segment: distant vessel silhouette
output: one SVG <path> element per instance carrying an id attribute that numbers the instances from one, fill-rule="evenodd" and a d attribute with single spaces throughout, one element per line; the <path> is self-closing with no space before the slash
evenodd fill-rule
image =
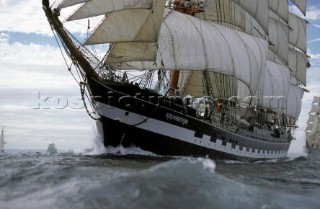
<path id="1" fill-rule="evenodd" d="M 0 153 L 4 153 L 4 144 L 6 144 L 6 142 L 4 140 L 4 127 L 3 127 L 0 138 Z"/>
<path id="2" fill-rule="evenodd" d="M 56 148 L 54 143 L 48 145 L 47 153 L 52 154 L 56 154 L 57 152 L 57 148 Z"/>

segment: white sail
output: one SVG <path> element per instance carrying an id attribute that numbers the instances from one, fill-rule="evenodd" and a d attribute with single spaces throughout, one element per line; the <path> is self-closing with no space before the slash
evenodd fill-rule
<path id="1" fill-rule="evenodd" d="M 243 8 L 253 17 L 255 18 L 255 19 L 267 33 L 268 31 L 268 3 L 267 1 L 253 0 L 232 0 L 236 2 Z"/>
<path id="2" fill-rule="evenodd" d="M 267 43 L 264 39 L 255 38 L 244 33 L 237 31 L 212 23 L 180 13 L 173 11 L 168 13 L 161 28 L 158 44 L 157 65 L 154 65 L 155 68 L 160 67 L 163 62 L 165 69 L 188 70 L 206 70 L 232 76 L 243 82 L 249 86 L 251 92 L 255 92 L 259 82 L 261 72 L 264 70 L 266 60 L 267 48 Z M 110 53 L 113 53 L 111 49 Z"/>
<path id="3" fill-rule="evenodd" d="M 311 145 L 315 144 L 315 136 L 319 131 L 319 120 L 317 114 L 313 122 L 314 123 L 309 123 L 308 122 L 306 132 L 307 136 L 307 140 L 306 138 L 308 144 Z"/>
<path id="4" fill-rule="evenodd" d="M 273 18 L 269 18 L 269 40 L 272 44 L 268 48 L 277 55 L 284 63 L 288 63 L 288 55 L 289 39 L 288 41 L 289 30 L 288 25 L 285 24 Z"/>
<path id="5" fill-rule="evenodd" d="M 292 2 L 297 6 L 304 15 L 306 15 L 306 4 L 307 0 L 289 0 Z"/>
<path id="6" fill-rule="evenodd" d="M 289 35 L 289 41 L 293 46 L 298 48 L 305 53 L 306 53 L 306 29 L 307 21 L 304 19 L 298 16 L 291 13 L 289 13 L 289 24 L 291 28 Z"/>
<path id="7" fill-rule="evenodd" d="M 276 14 L 286 23 L 288 22 L 288 2 L 285 0 L 268 0 L 269 5 L 269 9 L 273 11 Z"/>
<path id="8" fill-rule="evenodd" d="M 205 10 L 206 11 L 205 16 L 204 15 L 205 20 L 214 22 L 214 23 L 222 25 L 231 28 L 238 29 L 244 31 L 246 25 L 246 21 L 249 21 L 246 14 L 247 14 L 246 10 L 245 10 L 231 0 L 227 0 L 222 4 L 216 3 L 220 1 L 218 0 L 211 0 L 207 2 Z M 219 11 L 224 11 L 224 15 L 219 15 Z"/>
<path id="9" fill-rule="evenodd" d="M 99 25 L 96 29 L 86 41 L 85 44 L 88 45 L 108 43 L 121 42 L 140 41 L 144 41 L 148 42 L 155 41 L 158 34 L 148 34 L 149 31 L 142 31 L 148 33 L 143 36 L 137 36 L 151 12 L 150 10 L 138 9 L 133 10 L 127 10 L 113 13 L 109 15 L 104 19 L 103 23 Z M 107 32 L 111 30 L 113 32 Z M 150 30 L 151 32 L 154 30 Z"/>
<path id="10" fill-rule="evenodd" d="M 259 100 L 258 104 L 264 107 L 273 109 L 274 110 L 276 109 L 280 111 L 286 107 L 287 100 L 286 102 L 286 97 L 289 90 L 290 76 L 289 69 L 282 65 L 269 61 L 267 61 L 265 73 L 262 76 L 257 94 Z"/>
<path id="11" fill-rule="evenodd" d="M 72 6 L 86 2 L 91 1 L 89 0 L 64 0 L 59 4 L 58 8 L 64 8 Z"/>
<path id="12" fill-rule="evenodd" d="M 288 95 L 287 93 L 286 109 L 285 113 L 286 115 L 295 119 L 298 119 L 299 116 L 301 111 L 301 101 L 304 92 L 300 87 L 291 85 L 289 87 Z"/>
<path id="13" fill-rule="evenodd" d="M 274 62 L 278 64 L 280 64 L 285 65 L 284 61 L 277 56 L 273 51 L 269 50 L 268 53 L 267 61 L 268 60 Z M 273 46 L 269 46 L 269 48 L 271 47 Z M 288 58 L 289 60 L 289 55 Z"/>
<path id="14" fill-rule="evenodd" d="M 238 94 L 240 98 L 243 98 L 242 102 L 260 106 L 264 107 L 280 114 L 286 114 L 286 116 L 290 117 L 290 125 L 294 125 L 300 113 L 301 104 L 301 100 L 303 92 L 299 87 L 290 85 L 290 73 L 288 68 L 283 65 L 279 64 L 269 61 L 267 61 L 265 72 L 261 76 L 259 87 L 255 95 L 252 95 L 244 85 L 238 84 Z"/>
<path id="15" fill-rule="evenodd" d="M 157 47 L 156 43 L 140 42 L 130 42 L 128 43 L 117 43 L 112 45 L 109 53 L 105 61 L 105 62 L 109 64 L 127 62 L 139 60 L 142 61 L 155 61 L 157 53 Z"/>
<path id="16" fill-rule="evenodd" d="M 278 113 L 280 114 L 284 114 L 291 119 L 289 120 L 294 122 L 289 124 L 293 125 L 298 118 L 300 114 L 301 110 L 301 100 L 303 96 L 303 91 L 300 87 L 292 85 L 289 84 L 287 90 L 288 88 L 288 92 L 283 96 L 280 94 L 284 93 L 282 89 L 280 92 L 283 92 L 281 93 L 275 93 L 275 96 L 271 96 L 271 97 L 266 95 L 264 100 L 259 99 L 259 101 L 255 100 L 254 104 L 259 105 L 263 105 L 261 106 L 272 108 L 273 111 Z M 282 75 L 283 77 L 281 78 L 285 78 L 287 75 L 285 72 L 286 76 Z M 258 95 L 257 98 L 261 98 L 261 95 Z M 265 79 L 269 79 L 267 75 Z M 280 86 L 282 85 L 280 84 L 276 84 Z M 278 91 L 275 88 L 274 91 Z M 287 84 L 283 85 L 286 86 Z"/>
<path id="17" fill-rule="evenodd" d="M 256 89 L 261 71 L 264 69 L 267 46 L 265 40 L 254 38 L 243 33 L 229 29 L 219 25 L 213 24 L 176 12 L 172 12 L 166 17 L 164 27 L 162 27 L 159 42 L 159 54 L 162 61 L 167 64 L 164 66 L 168 69 L 187 70 L 206 70 L 233 76 L 248 85 L 253 92 Z M 183 21 L 183 25 L 178 23 Z M 228 54 L 228 56 L 223 55 Z"/>
<path id="18" fill-rule="evenodd" d="M 295 49 L 294 47 L 290 46 L 289 45 L 288 63 L 289 67 L 292 71 L 291 70 L 291 75 L 294 77 L 304 85 L 306 85 L 306 79 L 307 61 L 308 63 L 307 57 L 305 54 Z"/>
<path id="19" fill-rule="evenodd" d="M 108 14 L 113 12 L 131 9 L 151 9 L 153 5 L 154 0 L 143 0 L 145 1 L 137 0 L 130 0 L 132 1 L 124 0 L 90 0 L 92 1 L 88 1 L 75 11 L 68 19 L 68 21 L 75 20 L 102 15 Z"/>
<path id="20" fill-rule="evenodd" d="M 180 71 L 180 80 L 178 86 L 181 91 L 184 95 L 190 95 L 194 97 L 199 97 L 212 96 L 216 98 L 229 98 L 237 94 L 237 81 L 235 78 L 221 74 L 212 72 L 208 72 L 205 76 L 203 71 Z M 205 79 L 208 79 L 212 86 L 212 92 L 207 92 L 207 88 L 206 86 Z M 209 94 L 212 93 L 212 95 Z"/>
<path id="21" fill-rule="evenodd" d="M 257 12 L 256 10 L 264 7 L 265 4 L 267 9 L 267 2 L 264 4 L 259 4 L 259 7 L 255 7 L 254 9 L 249 7 L 249 3 L 252 2 L 251 6 L 256 4 L 258 0 L 244 1 L 225 0 L 223 4 L 217 3 L 221 0 L 210 0 L 206 3 L 204 19 L 227 27 L 240 30 L 257 37 L 265 37 L 268 32 L 268 13 L 265 9 L 261 12 Z M 254 18 L 258 16 L 265 21 L 260 21 L 256 18 Z M 222 16 L 220 11 L 224 11 Z M 240 5 L 244 5 L 246 7 L 241 7 Z"/>
<path id="22" fill-rule="evenodd" d="M 223 4 L 217 2 L 221 0 L 206 0 L 206 12 L 205 19 L 209 20 L 218 21 L 221 23 L 227 23 L 231 25 L 235 25 L 245 30 L 245 25 L 249 27 L 248 21 L 251 22 L 254 20 L 260 24 L 255 26 L 257 28 L 261 27 L 263 29 L 258 32 L 261 33 L 268 32 L 268 2 L 256 0 L 225 0 Z M 123 10 L 134 9 L 151 9 L 153 5 L 154 0 L 84 0 L 76 0 L 72 1 L 64 1 L 60 4 L 60 8 L 62 8 L 81 3 L 85 3 L 75 11 L 68 19 L 69 21 L 91 17 L 100 15 L 104 15 L 109 13 Z M 217 16 L 217 11 L 224 11 L 224 14 L 221 16 Z M 249 17 L 243 12 L 245 11 L 251 16 Z M 223 24 L 226 26 L 228 24 Z M 251 28 L 252 32 L 254 30 Z"/>
<path id="23" fill-rule="evenodd" d="M 151 42 L 156 43 L 163 17 L 163 14 L 166 1 L 164 0 L 156 0 L 153 5 L 152 10 L 148 9 L 127 9 L 116 12 L 111 13 L 107 15 L 100 25 L 96 28 L 86 41 L 85 44 L 89 45 L 96 44 L 108 43 L 123 42 Z"/>
<path id="24" fill-rule="evenodd" d="M 172 30 L 170 26 L 172 25 L 167 19 L 173 18 L 175 12 L 168 12 L 165 16 L 163 27 L 169 28 L 167 31 L 163 28 L 159 34 L 161 18 L 159 18 L 163 7 L 159 8 L 152 4 L 165 5 L 162 3 L 155 3 L 151 0 L 142 1 L 136 0 L 127 1 L 121 0 L 117 1 L 113 0 L 92 0 L 84 3 L 70 18 L 71 19 L 90 17 L 103 14 L 107 14 L 106 18 L 87 40 L 85 44 L 114 43 L 105 61 L 108 63 L 123 69 L 128 68 L 151 67 L 159 67 L 161 62 L 165 61 L 166 57 L 184 52 L 184 50 L 172 49 L 173 53 L 165 54 L 165 47 L 161 47 L 160 43 L 171 45 L 172 41 L 163 41 L 165 36 L 181 37 L 179 33 L 171 35 Z M 270 49 L 282 60 L 277 63 L 292 61 L 289 64 L 294 71 L 293 75 L 301 82 L 305 84 L 305 75 L 302 70 L 297 70 L 296 64 L 293 64 L 292 59 L 288 61 L 288 26 L 282 22 L 271 17 L 268 24 L 269 14 L 266 8 L 268 7 L 284 21 L 288 21 L 288 7 L 286 1 L 274 0 L 262 1 L 252 0 L 248 1 L 240 0 L 232 0 L 241 7 L 237 9 L 232 13 L 232 7 L 237 8 L 230 1 L 226 1 L 223 5 L 224 17 L 226 19 L 220 21 L 228 22 L 232 20 L 232 15 L 234 20 L 245 19 L 234 23 L 249 34 L 254 34 L 252 27 L 248 30 L 248 27 L 244 23 L 249 20 L 241 9 L 242 8 L 252 16 L 265 30 L 270 32 Z M 196 63 L 192 66 L 186 67 L 182 61 L 168 59 L 171 64 L 167 64 L 166 69 L 197 70 L 200 68 L 210 70 L 210 65 L 207 66 L 206 59 L 202 64 Z M 217 10 L 217 0 L 207 0 L 206 16 L 209 17 L 211 10 Z M 174 19 L 172 22 L 177 21 L 187 22 L 186 27 L 191 28 L 196 22 L 188 20 L 190 16 L 182 15 L 188 17 L 181 20 Z M 158 8 L 155 12 L 157 15 L 156 21 L 150 21 L 150 15 L 151 8 Z M 155 58 L 157 47 L 156 45 L 158 34 L 161 38 L 159 42 L 158 58 L 156 64 L 152 62 Z M 222 73 L 228 75 L 235 75 L 220 69 L 216 65 L 211 68 L 215 72 Z M 196 28 L 197 32 L 204 36 L 206 26 Z M 197 49 L 198 52 L 203 51 L 200 55 L 209 57 L 205 49 Z M 70 2 L 67 4 L 83 3 L 84 1 L 79 0 Z M 247 79 L 241 78 L 240 80 L 250 85 Z M 195 56 L 191 53 L 187 52 L 188 54 L 180 56 Z M 200 42 L 205 42 L 207 43 L 207 39 Z M 188 37 L 185 41 L 189 43 Z M 267 27 L 262 23 L 267 23 Z M 191 32 L 192 36 L 196 33 Z M 227 42 L 226 46 L 230 47 Z M 218 11 L 214 11 L 216 15 Z M 290 13 L 289 17 L 293 16 Z M 187 50 L 191 48 L 186 47 Z M 241 76 L 234 76 L 238 78 Z"/>

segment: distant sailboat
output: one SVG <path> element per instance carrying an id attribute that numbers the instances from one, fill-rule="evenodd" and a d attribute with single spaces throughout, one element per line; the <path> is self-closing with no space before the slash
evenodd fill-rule
<path id="1" fill-rule="evenodd" d="M 0 140 L 0 153 L 4 153 L 4 144 L 6 144 L 6 142 L 4 140 L 4 128 L 3 128 L 1 133 Z"/>
<path id="2" fill-rule="evenodd" d="M 48 145 L 47 153 L 50 154 L 56 154 L 57 152 L 57 148 L 56 148 L 54 143 Z"/>

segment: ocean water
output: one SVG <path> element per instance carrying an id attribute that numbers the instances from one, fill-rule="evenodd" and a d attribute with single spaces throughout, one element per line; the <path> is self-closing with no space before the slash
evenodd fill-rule
<path id="1" fill-rule="evenodd" d="M 84 153 L 59 153 L 52 155 L 42 152 L 28 151 L 8 152 L 0 156 L 0 209 L 16 209 L 23 208 L 38 209 L 74 208 L 97 209 L 101 208 L 116 209 L 126 208 L 135 209 L 148 208 L 196 209 L 200 208 L 255 209 L 284 208 L 289 209 L 320 208 L 320 152 L 312 152 L 309 156 L 292 159 L 275 160 L 252 162 L 224 161 L 215 161 L 204 158 L 192 158 L 166 157 L 158 156 L 136 149 L 110 148 L 102 154 Z"/>

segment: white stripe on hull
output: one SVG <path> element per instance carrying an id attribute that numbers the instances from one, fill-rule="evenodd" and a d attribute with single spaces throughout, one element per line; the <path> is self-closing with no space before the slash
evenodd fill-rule
<path id="1" fill-rule="evenodd" d="M 147 117 L 115 107 L 101 103 L 97 102 L 97 107 L 99 114 L 105 117 L 113 120 L 117 120 L 122 123 L 129 125 L 135 126 L 138 128 L 155 133 L 159 134 L 199 146 L 210 149 L 242 157 L 263 159 L 264 158 L 282 158 L 287 156 L 287 150 L 277 151 L 273 151 L 261 150 L 255 149 L 253 153 L 252 149 L 251 147 L 248 152 L 245 146 L 241 151 L 238 144 L 233 149 L 231 143 L 226 143 L 226 147 L 222 145 L 222 140 L 217 139 L 215 143 L 210 141 L 210 136 L 204 134 L 202 138 L 194 137 L 195 131 L 184 128 L 162 121 Z"/>

